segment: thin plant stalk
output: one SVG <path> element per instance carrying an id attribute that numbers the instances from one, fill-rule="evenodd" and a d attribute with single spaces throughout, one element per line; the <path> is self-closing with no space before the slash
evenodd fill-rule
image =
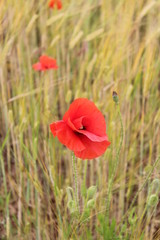
<path id="1" fill-rule="evenodd" d="M 117 151 L 115 161 L 113 168 L 113 171 L 111 177 L 109 181 L 108 190 L 107 199 L 106 214 L 106 218 L 108 224 L 109 221 L 109 210 L 110 204 L 112 193 L 113 182 L 117 169 L 117 167 L 119 163 L 119 159 L 120 153 L 122 146 L 124 134 L 123 125 L 122 116 L 120 110 L 119 101 L 118 96 L 116 92 L 113 92 L 113 99 L 115 103 L 117 108 L 118 114 L 120 120 L 121 128 L 121 136 L 118 150 Z"/>
<path id="2" fill-rule="evenodd" d="M 72 158 L 73 172 L 74 178 L 73 176 L 74 182 L 74 192 L 76 204 L 77 211 L 80 212 L 79 204 L 79 200 L 78 185 L 78 181 L 77 166 L 77 160 L 74 154 L 73 154 Z"/>
<path id="3" fill-rule="evenodd" d="M 82 185 L 82 194 L 85 198 L 86 192 L 86 180 L 87 170 L 88 162 L 89 161 L 85 160 L 84 171 L 84 175 Z"/>

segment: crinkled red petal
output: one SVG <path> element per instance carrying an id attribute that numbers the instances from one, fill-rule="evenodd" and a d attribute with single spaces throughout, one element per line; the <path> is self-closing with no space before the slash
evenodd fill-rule
<path id="1" fill-rule="evenodd" d="M 75 155 L 79 158 L 84 159 L 91 159 L 96 158 L 100 156 L 105 152 L 107 148 L 110 144 L 110 142 L 106 140 L 107 141 L 99 142 L 94 142 L 89 139 L 85 136 L 83 136 L 82 135 L 81 140 L 83 144 L 86 148 L 84 150 L 80 151 L 74 151 Z"/>
<path id="2" fill-rule="evenodd" d="M 58 10 L 62 9 L 62 2 L 59 0 L 57 0 L 57 8 Z"/>
<path id="3" fill-rule="evenodd" d="M 38 63 L 32 65 L 33 69 L 37 71 L 44 71 L 45 69 L 42 65 L 42 64 L 38 62 Z"/>
<path id="4" fill-rule="evenodd" d="M 49 68 L 57 66 L 56 61 L 56 60 L 49 57 L 45 55 L 42 55 L 40 58 L 40 63 L 44 66 Z"/>
<path id="5" fill-rule="evenodd" d="M 80 99 L 76 99 L 70 106 L 69 109 L 65 114 L 63 118 L 64 121 L 67 121 L 69 117 L 72 123 L 73 123 L 78 119 L 82 120 L 82 124 L 85 128 L 86 130 L 95 134 L 99 136 L 104 136 L 106 133 L 106 125 L 104 117 L 102 114 L 95 105 L 94 103 L 87 99 L 83 98 L 78 98 Z"/>
<path id="6" fill-rule="evenodd" d="M 50 8 L 54 8 L 55 0 L 51 0 L 48 5 L 49 5 Z"/>
<path id="7" fill-rule="evenodd" d="M 74 131 L 80 134 L 84 135 L 94 142 L 100 142 L 108 140 L 107 135 L 106 136 L 105 132 L 103 136 L 99 136 L 92 133 L 86 130 L 81 130 L 77 129 L 71 121 L 70 118 L 69 118 L 67 122 L 68 126 Z M 81 138 L 81 135 L 79 135 L 79 138 Z"/>
<path id="8" fill-rule="evenodd" d="M 82 142 L 78 135 L 63 121 L 59 121 L 52 123 L 50 126 L 51 131 L 55 137 L 56 136 L 57 136 L 60 142 L 70 149 L 74 151 L 81 151 L 85 149 L 85 147 Z"/>

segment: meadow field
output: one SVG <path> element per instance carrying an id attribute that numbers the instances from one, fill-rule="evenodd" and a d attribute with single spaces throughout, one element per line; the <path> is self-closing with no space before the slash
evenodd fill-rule
<path id="1" fill-rule="evenodd" d="M 0 240 L 67 240 L 93 240 L 160 240 L 160 234 L 160 118 L 160 0 L 66 0 L 60 1 L 62 5 L 58 10 L 56 5 L 52 8 L 48 6 L 49 1 L 39 0 L 0 0 Z M 86 98 L 94 102 L 105 118 L 107 128 L 106 132 L 111 143 L 103 155 L 91 160 L 75 158 L 72 151 L 64 146 L 50 131 L 50 124 L 55 121 L 61 120 L 72 102 L 78 98 Z M 58 69 L 49 69 L 45 71 L 35 71 L 32 66 L 37 63 L 41 55 L 46 55 L 57 60 Z M 114 101 L 113 90 L 118 94 L 118 104 Z"/>

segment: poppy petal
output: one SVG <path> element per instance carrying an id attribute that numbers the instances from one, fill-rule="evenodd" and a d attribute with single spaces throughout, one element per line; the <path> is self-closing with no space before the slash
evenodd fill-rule
<path id="1" fill-rule="evenodd" d="M 65 120 L 66 122 L 69 117 L 73 123 L 76 119 L 82 118 L 81 117 L 83 116 L 82 120 L 82 124 L 85 128 L 88 131 L 100 136 L 101 135 L 103 136 L 106 132 L 106 125 L 104 117 L 102 114 L 95 105 L 94 103 L 89 100 L 85 98 L 81 98 L 74 100 L 74 102 L 70 105 L 69 109 L 65 114 L 63 118 L 64 122 Z"/>
<path id="2" fill-rule="evenodd" d="M 54 6 L 54 0 L 51 0 L 48 5 L 49 5 L 50 8 L 53 8 Z"/>
<path id="3" fill-rule="evenodd" d="M 40 63 L 45 66 L 50 67 L 51 67 L 54 66 L 52 67 L 56 66 L 56 60 L 49 57 L 45 55 L 42 55 L 40 58 Z"/>
<path id="4" fill-rule="evenodd" d="M 84 116 L 81 117 L 74 120 L 73 121 L 73 125 L 74 125 L 76 129 L 82 129 L 83 127 L 82 121 L 84 117 Z"/>
<path id="5" fill-rule="evenodd" d="M 33 69 L 35 69 L 37 71 L 44 70 L 41 64 L 42 63 L 37 63 L 32 65 Z"/>
<path id="6" fill-rule="evenodd" d="M 57 9 L 60 10 L 62 8 L 62 4 L 61 0 L 51 0 L 48 5 L 49 5 L 50 8 L 54 8 L 55 6 L 56 5 L 57 5 Z"/>
<path id="7" fill-rule="evenodd" d="M 44 55 L 40 57 L 40 62 L 37 63 L 32 66 L 35 70 L 40 71 L 44 71 L 50 69 L 57 69 L 58 67 L 56 63 L 56 60 Z"/>
<path id="8" fill-rule="evenodd" d="M 57 0 L 57 8 L 59 11 L 62 7 L 62 2 L 59 0 Z"/>
<path id="9" fill-rule="evenodd" d="M 108 141 L 98 142 L 94 142 L 87 138 L 88 137 L 83 136 L 82 135 L 81 140 L 86 148 L 84 150 L 80 151 L 74 151 L 75 155 L 79 158 L 84 159 L 91 159 L 96 158 L 100 156 L 105 152 L 107 148 L 110 144 L 110 142 Z"/>
<path id="10" fill-rule="evenodd" d="M 77 129 L 71 121 L 70 118 L 69 118 L 67 122 L 69 127 L 74 131 L 84 135 L 94 142 L 100 142 L 108 140 L 106 135 L 100 136 L 98 136 L 86 130 L 81 130 Z"/>
<path id="11" fill-rule="evenodd" d="M 50 129 L 54 136 L 57 136 L 60 142 L 66 146 L 70 149 L 74 151 L 81 151 L 85 149 L 85 147 L 82 142 L 81 140 L 71 128 L 69 128 L 67 124 L 63 121 L 58 121 L 51 124 L 50 125 Z"/>
<path id="12" fill-rule="evenodd" d="M 96 112 L 92 112 L 94 113 L 88 116 L 85 116 L 82 120 L 82 125 L 86 127 L 84 128 L 88 130 L 88 131 L 100 136 L 103 136 L 106 132 L 106 126 L 105 119 L 101 112 L 99 111 L 94 111 Z"/>
<path id="13" fill-rule="evenodd" d="M 71 122 L 74 119 L 80 118 L 80 117 L 92 114 L 95 110 L 98 110 L 94 104 L 94 103 L 89 100 L 85 98 L 79 98 L 75 100 L 71 103 L 71 104 L 68 111 L 65 114 L 63 118 L 63 120 L 67 120 L 70 116 Z"/>
<path id="14" fill-rule="evenodd" d="M 108 140 L 106 135 L 102 136 L 98 136 L 88 131 L 84 130 L 79 130 L 78 132 L 84 135 L 92 141 L 95 142 L 102 142 Z"/>

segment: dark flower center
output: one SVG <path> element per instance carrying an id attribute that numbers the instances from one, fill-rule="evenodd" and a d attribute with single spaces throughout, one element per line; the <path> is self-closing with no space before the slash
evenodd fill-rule
<path id="1" fill-rule="evenodd" d="M 85 126 L 82 126 L 78 129 L 81 130 L 85 130 L 86 129 Z"/>

